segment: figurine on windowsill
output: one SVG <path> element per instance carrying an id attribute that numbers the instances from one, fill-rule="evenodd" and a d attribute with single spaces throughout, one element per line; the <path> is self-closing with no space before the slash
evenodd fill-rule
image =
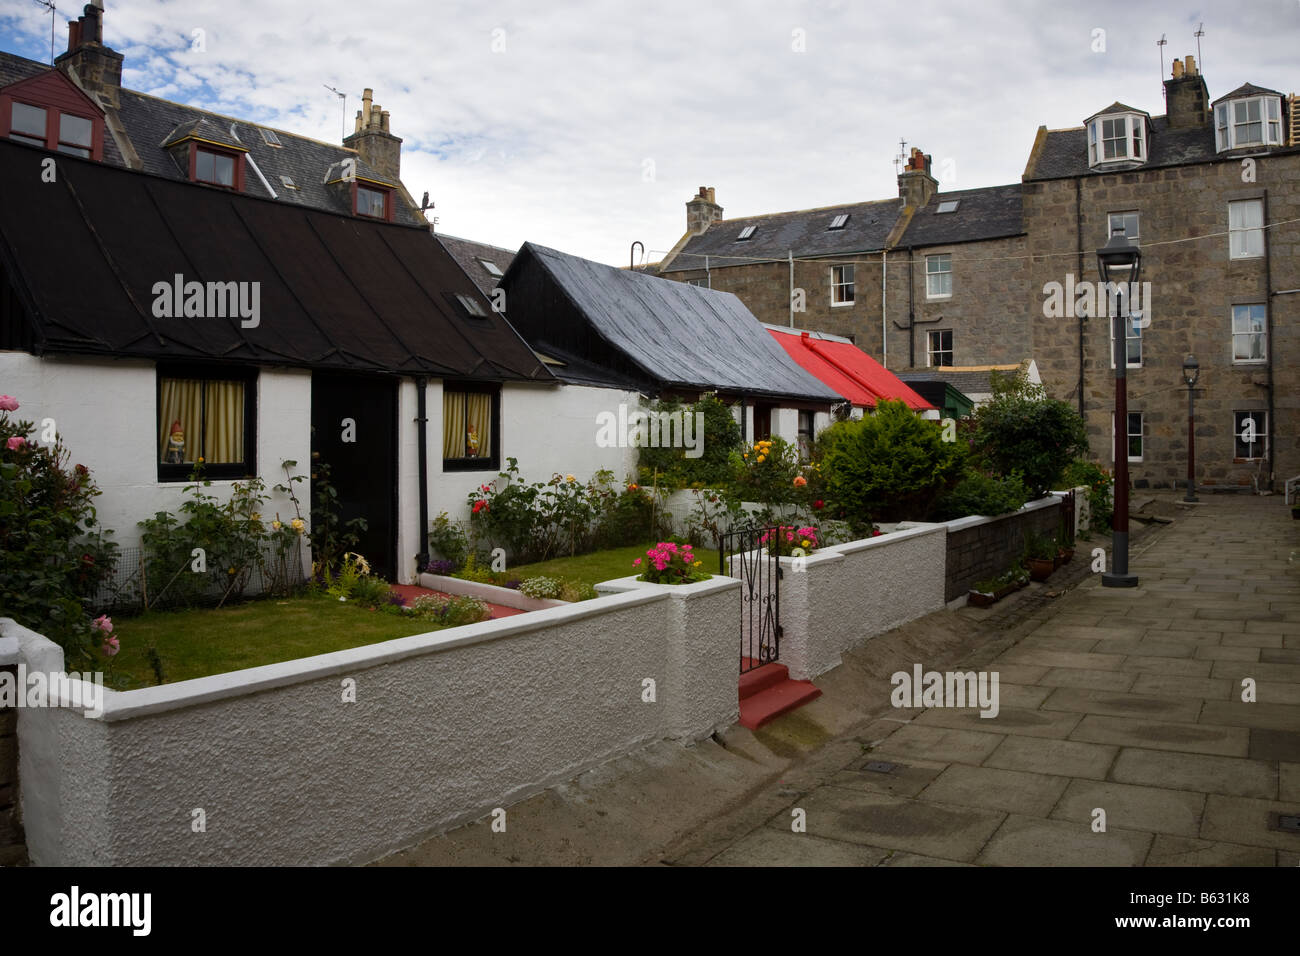
<path id="1" fill-rule="evenodd" d="M 477 457 L 480 443 L 474 425 L 469 425 L 467 431 L 467 449 L 466 453 L 467 457 Z"/>
<path id="2" fill-rule="evenodd" d="M 172 423 L 166 451 L 163 459 L 164 463 L 173 464 L 184 464 L 184 432 L 178 419 Z"/>

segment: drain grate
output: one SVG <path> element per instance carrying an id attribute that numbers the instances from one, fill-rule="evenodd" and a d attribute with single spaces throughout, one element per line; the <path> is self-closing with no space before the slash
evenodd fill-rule
<path id="1" fill-rule="evenodd" d="M 1272 818 L 1270 828 L 1285 832 L 1300 834 L 1300 815 L 1269 814 Z"/>
<path id="2" fill-rule="evenodd" d="M 879 773 L 891 773 L 897 769 L 899 765 L 885 761 L 869 761 L 864 768 L 867 771 Z"/>

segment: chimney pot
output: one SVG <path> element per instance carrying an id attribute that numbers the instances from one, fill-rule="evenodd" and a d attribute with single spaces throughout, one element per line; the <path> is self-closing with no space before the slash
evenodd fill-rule
<path id="1" fill-rule="evenodd" d="M 716 203 L 715 192 L 715 187 L 708 187 L 708 199 L 710 203 Z"/>
<path id="2" fill-rule="evenodd" d="M 1189 75 L 1196 76 L 1197 72 L 1194 56 L 1188 54 L 1185 59 L 1185 72 Z"/>
<path id="3" fill-rule="evenodd" d="M 389 125 L 390 115 L 389 111 L 381 111 L 381 122 L 382 124 L 381 129 L 385 132 L 389 132 Z"/>
<path id="4" fill-rule="evenodd" d="M 81 25 L 80 21 L 68 21 L 69 38 L 68 39 L 68 52 L 73 52 L 80 46 L 81 36 Z"/>
<path id="5" fill-rule="evenodd" d="M 1183 76 L 1184 70 L 1183 64 L 1180 59 L 1176 59 L 1173 61 L 1172 72 L 1172 79 L 1178 79 Z"/>

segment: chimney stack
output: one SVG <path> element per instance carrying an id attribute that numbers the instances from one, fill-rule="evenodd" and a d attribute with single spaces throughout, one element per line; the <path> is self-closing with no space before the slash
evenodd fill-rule
<path id="1" fill-rule="evenodd" d="M 119 107 L 123 55 L 102 44 L 102 6 L 92 3 L 85 6 L 82 15 L 75 21 L 68 21 L 69 42 L 67 51 L 55 59 L 55 66 L 74 78 L 86 92 L 96 97 L 104 107 Z"/>
<path id="2" fill-rule="evenodd" d="M 704 233 L 713 222 L 720 221 L 723 217 L 723 208 L 716 203 L 715 188 L 701 186 L 696 196 L 686 203 L 687 213 L 687 232 L 691 235 L 699 235 Z"/>
<path id="3" fill-rule="evenodd" d="M 362 108 L 357 112 L 355 132 L 343 140 L 343 145 L 356 150 L 364 163 L 378 173 L 395 181 L 400 181 L 400 156 L 402 140 L 391 133 L 389 128 L 390 118 L 389 113 L 373 102 L 373 89 L 367 88 L 363 91 Z"/>
<path id="4" fill-rule="evenodd" d="M 917 148 L 913 147 L 904 169 L 898 176 L 899 195 L 904 201 L 906 207 L 920 208 L 926 205 L 938 189 L 938 183 L 931 175 L 931 156 L 923 153 Z"/>
<path id="5" fill-rule="evenodd" d="M 1189 55 L 1183 60 L 1175 59 L 1170 79 L 1164 81 L 1166 96 L 1166 110 L 1168 126 L 1172 129 L 1208 126 L 1211 119 L 1208 90 L 1203 77 L 1199 73 L 1193 56 Z"/>

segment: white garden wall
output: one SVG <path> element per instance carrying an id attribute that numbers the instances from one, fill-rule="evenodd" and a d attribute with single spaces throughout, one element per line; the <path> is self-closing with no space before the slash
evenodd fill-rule
<path id="1" fill-rule="evenodd" d="M 721 578 L 686 587 L 646 586 L 596 600 L 274 665 L 130 692 L 105 691 L 104 714 L 98 720 L 69 709 L 20 710 L 20 792 L 31 860 L 38 865 L 305 865 L 364 862 L 509 804 L 653 741 L 670 737 L 698 739 L 732 723 L 738 713 L 734 647 L 708 637 L 728 633 L 738 582 Z M 42 637 L 0 618 L 0 636 L 18 636 L 30 668 L 61 669 L 61 652 Z M 356 703 L 343 702 L 343 681 L 354 680 Z M 646 678 L 656 681 L 656 701 L 644 701 Z M 201 808 L 206 832 L 195 832 L 191 823 Z"/>

